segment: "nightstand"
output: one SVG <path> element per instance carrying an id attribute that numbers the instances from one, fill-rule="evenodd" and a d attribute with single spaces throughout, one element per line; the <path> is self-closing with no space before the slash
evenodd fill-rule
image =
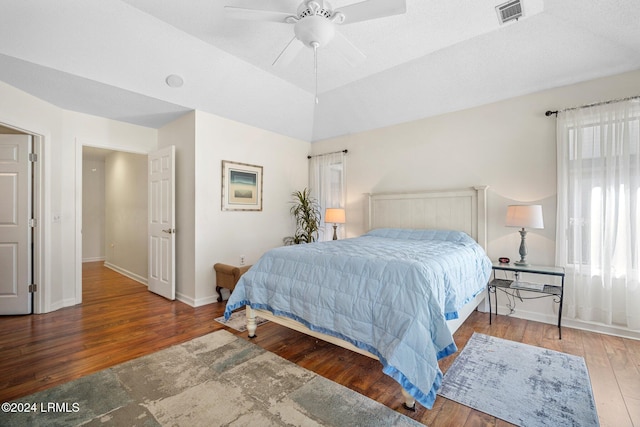
<path id="1" fill-rule="evenodd" d="M 489 312 L 490 325 L 492 321 L 491 296 L 492 292 L 495 297 L 495 311 L 497 316 L 498 303 L 497 298 L 497 291 L 500 290 L 520 300 L 547 297 L 555 297 L 555 302 L 559 304 L 558 320 L 558 324 L 559 339 L 561 339 L 561 326 L 564 286 L 565 272 L 563 267 L 539 266 L 533 265 L 523 266 L 494 262 L 492 266 L 492 279 L 488 284 Z M 560 277 L 561 285 L 555 285 L 526 282 L 519 280 L 522 273 Z M 516 280 L 500 279 L 496 277 L 496 271 L 514 272 Z M 519 292 L 524 291 L 539 294 L 535 296 L 523 297 Z"/>

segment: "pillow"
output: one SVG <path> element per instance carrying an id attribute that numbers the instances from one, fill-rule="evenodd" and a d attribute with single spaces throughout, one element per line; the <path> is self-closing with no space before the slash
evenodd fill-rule
<path id="1" fill-rule="evenodd" d="M 417 229 L 384 228 L 371 230 L 363 236 L 370 236 L 397 239 L 412 240 L 437 240 L 462 243 L 467 244 L 476 243 L 474 239 L 464 232 L 452 230 Z"/>

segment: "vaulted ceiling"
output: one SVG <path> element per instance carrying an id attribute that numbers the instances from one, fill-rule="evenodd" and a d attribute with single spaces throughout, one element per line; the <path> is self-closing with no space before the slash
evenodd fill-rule
<path id="1" fill-rule="evenodd" d="M 506 0 L 406 0 L 406 13 L 337 27 L 340 32 L 367 57 L 354 66 L 343 59 L 333 41 L 317 50 L 317 90 L 313 50 L 307 47 L 286 66 L 271 65 L 293 36 L 292 24 L 233 19 L 224 9 L 225 5 L 250 8 L 276 8 L 295 12 L 301 0 L 0 0 L 0 80 L 66 109 L 157 128 L 194 108 L 309 142 L 350 134 L 480 105 L 549 88 L 640 69 L 640 0 L 595 1 L 573 0 L 522 0 L 523 18 L 503 25 L 499 24 L 495 7 Z M 178 75 L 185 83 L 180 87 L 170 87 L 165 80 L 171 75 Z M 359 0 L 332 0 L 334 9 L 351 5 Z"/>

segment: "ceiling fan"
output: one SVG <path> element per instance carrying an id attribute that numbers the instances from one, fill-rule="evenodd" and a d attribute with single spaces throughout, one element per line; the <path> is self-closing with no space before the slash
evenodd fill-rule
<path id="1" fill-rule="evenodd" d="M 296 11 L 286 10 L 276 7 L 263 9 L 225 6 L 226 13 L 232 18 L 293 24 L 294 36 L 273 62 L 273 66 L 285 66 L 291 62 L 305 46 L 314 49 L 316 61 L 316 77 L 317 75 L 317 49 L 326 46 L 330 41 L 332 46 L 349 64 L 356 65 L 365 59 L 365 55 L 336 29 L 336 25 L 344 25 L 405 13 L 406 9 L 406 0 L 366 0 L 335 9 L 325 0 L 303 0 Z M 257 4 L 263 3 L 256 0 Z"/>

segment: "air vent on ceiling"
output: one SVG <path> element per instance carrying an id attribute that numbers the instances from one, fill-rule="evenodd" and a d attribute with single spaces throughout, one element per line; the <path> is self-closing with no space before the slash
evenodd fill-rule
<path id="1" fill-rule="evenodd" d="M 520 0 L 512 0 L 514 1 L 509 1 L 496 7 L 500 24 L 503 24 L 510 21 L 517 20 L 523 15 L 522 10 L 522 5 Z"/>

